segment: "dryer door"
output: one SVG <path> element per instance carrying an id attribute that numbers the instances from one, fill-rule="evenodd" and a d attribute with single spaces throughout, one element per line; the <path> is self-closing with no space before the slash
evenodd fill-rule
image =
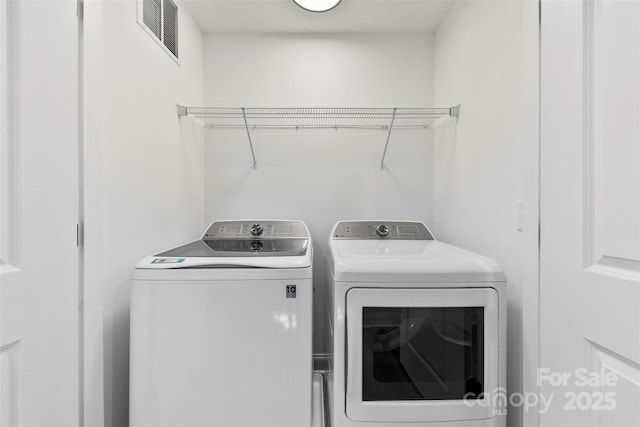
<path id="1" fill-rule="evenodd" d="M 354 288 L 347 293 L 347 384 L 346 415 L 355 421 L 418 422 L 487 419 L 497 415 L 495 397 L 498 392 L 499 368 L 498 292 L 491 288 L 444 289 L 374 289 Z"/>

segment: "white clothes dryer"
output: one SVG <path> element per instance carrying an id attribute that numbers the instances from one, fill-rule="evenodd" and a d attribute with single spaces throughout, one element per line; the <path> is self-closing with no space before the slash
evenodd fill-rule
<path id="1" fill-rule="evenodd" d="M 133 274 L 131 301 L 130 366 L 130 423 L 131 427 L 152 426 L 217 426 L 304 427 L 312 424 L 312 243 L 307 227 L 300 221 L 270 221 L 217 221 L 212 223 L 199 240 L 146 258 L 139 262 Z"/>
<path id="2" fill-rule="evenodd" d="M 330 238 L 329 335 L 328 347 L 333 353 L 332 372 L 326 380 L 330 424 L 334 427 L 404 427 L 418 425 L 422 427 L 505 427 L 506 421 L 506 279 L 497 263 L 490 259 L 436 240 L 423 223 L 403 221 L 346 221 L 336 223 Z"/>

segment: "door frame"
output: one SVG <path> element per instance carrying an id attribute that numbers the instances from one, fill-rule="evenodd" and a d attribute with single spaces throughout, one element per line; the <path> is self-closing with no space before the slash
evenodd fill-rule
<path id="1" fill-rule="evenodd" d="M 0 144 L 2 150 L 0 180 L 3 196 L 0 218 L 1 234 L 0 274 L 4 275 L 19 274 L 35 270 L 32 263 L 22 270 L 20 266 L 33 257 L 33 253 L 25 253 L 24 243 L 19 240 L 25 229 L 34 229 L 42 224 L 16 225 L 24 212 L 18 192 L 39 196 L 38 192 L 22 190 L 26 182 L 33 180 L 32 171 L 25 174 L 22 168 L 29 154 L 25 148 L 38 149 L 35 144 L 19 145 L 28 139 L 20 139 L 25 119 L 23 102 L 39 107 L 57 102 L 67 93 L 44 94 L 42 105 L 33 102 L 33 96 L 25 98 L 20 87 L 23 77 L 19 72 L 21 66 L 30 71 L 36 71 L 44 76 L 53 60 L 49 57 L 41 64 L 29 63 L 36 55 L 33 50 L 33 41 L 23 35 L 26 18 L 53 19 L 45 13 L 28 8 L 18 0 L 0 0 L 0 101 Z M 57 168 L 67 176 L 75 175 L 69 199 L 63 201 L 66 210 L 71 205 L 76 214 L 64 215 L 66 222 L 62 233 L 65 251 L 70 250 L 66 259 L 74 261 L 74 267 L 65 270 L 70 276 L 74 276 L 73 287 L 65 298 L 69 315 L 67 319 L 74 318 L 74 330 L 64 332 L 73 336 L 74 343 L 64 348 L 69 350 L 68 355 L 74 352 L 74 362 L 71 369 L 75 374 L 73 392 L 77 394 L 71 399 L 76 407 L 71 411 L 80 426 L 84 426 L 83 413 L 84 397 L 83 382 L 84 369 L 83 362 L 84 345 L 83 328 L 83 249 L 81 227 L 83 219 L 83 204 L 82 71 L 82 0 L 65 0 L 47 5 L 65 21 L 54 28 L 66 31 L 75 30 L 73 36 L 65 34 L 66 44 L 59 46 L 59 51 L 77 60 L 77 72 L 64 87 L 72 87 L 76 90 L 72 113 L 65 116 L 74 118 L 76 125 L 65 125 L 66 138 L 73 134 L 76 139 L 65 154 L 74 153 L 73 168 Z M 10 385 L 10 392 L 15 394 L 20 409 L 17 414 L 10 414 L 1 420 L 18 425 L 23 421 L 20 414 L 23 410 L 26 400 L 21 393 L 25 388 L 19 383 L 21 374 L 17 374 L 18 386 Z M 13 330 L 9 337 L 2 337 L 9 347 L 24 347 L 21 336 L 13 343 Z M 27 306 L 26 297 L 32 298 L 34 294 L 27 294 L 27 286 L 38 282 L 30 278 L 25 282 L 19 284 Z M 12 306 L 10 312 L 27 312 L 22 304 Z M 42 321 L 45 317 L 23 315 L 21 320 L 28 319 Z M 27 47 L 27 60 L 21 57 L 23 42 Z M 45 139 L 35 139 L 39 144 L 44 145 L 52 143 Z M 76 245 L 73 251 L 73 232 L 74 224 L 76 229 Z M 38 221 L 45 217 L 47 213 L 38 211 Z M 18 362 L 9 361 L 13 368 L 18 367 Z M 61 224 L 53 223 L 51 229 L 56 229 Z M 13 147 L 13 142 L 17 137 L 20 143 Z M 27 365 L 18 369 L 29 371 Z M 30 324 L 28 330 L 38 330 Z M 51 411 L 63 413 L 65 409 Z M 18 329 L 28 329 L 21 324 Z M 30 343 L 41 341 L 31 339 Z M 34 414 L 25 410 L 25 414 Z"/>
<path id="2" fill-rule="evenodd" d="M 537 134 L 534 140 L 536 144 L 524 145 L 523 159 L 525 167 L 523 175 L 523 198 L 529 202 L 524 205 L 523 222 L 522 271 L 521 299 L 522 323 L 521 337 L 522 341 L 522 397 L 531 396 L 540 397 L 537 374 L 540 366 L 540 242 L 541 226 L 540 222 L 541 176 L 542 125 L 540 120 L 541 114 L 541 71 L 542 12 L 543 2 L 552 0 L 536 0 L 538 17 L 535 24 L 526 19 L 527 24 L 536 26 L 535 30 L 538 36 L 537 51 L 534 55 L 537 61 L 536 74 L 536 81 L 531 83 L 536 85 L 538 93 L 537 104 L 530 107 L 529 116 L 536 121 Z M 540 427 L 540 417 L 537 408 L 528 409 L 522 411 L 521 425 L 529 427 Z M 509 392 L 509 397 L 513 396 L 513 392 Z"/>

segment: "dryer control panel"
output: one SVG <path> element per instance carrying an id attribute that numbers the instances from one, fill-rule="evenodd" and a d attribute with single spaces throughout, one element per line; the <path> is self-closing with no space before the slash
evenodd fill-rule
<path id="1" fill-rule="evenodd" d="M 433 236 L 424 224 L 420 222 L 398 221 L 352 221 L 348 222 L 341 222 L 337 224 L 333 238 L 335 240 L 342 240 L 346 239 L 357 240 L 369 240 L 373 239 L 396 240 L 434 240 Z"/>

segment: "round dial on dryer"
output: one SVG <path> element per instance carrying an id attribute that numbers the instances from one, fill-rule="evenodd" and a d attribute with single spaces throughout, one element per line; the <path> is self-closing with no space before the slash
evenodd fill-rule
<path id="1" fill-rule="evenodd" d="M 258 224 L 253 224 L 250 229 L 250 231 L 251 235 L 255 236 L 259 236 L 263 233 L 263 229 L 262 225 Z"/>
<path id="2" fill-rule="evenodd" d="M 381 224 L 377 226 L 375 230 L 377 235 L 384 238 L 385 237 L 387 237 L 389 233 L 389 228 L 388 226 L 384 224 Z"/>

